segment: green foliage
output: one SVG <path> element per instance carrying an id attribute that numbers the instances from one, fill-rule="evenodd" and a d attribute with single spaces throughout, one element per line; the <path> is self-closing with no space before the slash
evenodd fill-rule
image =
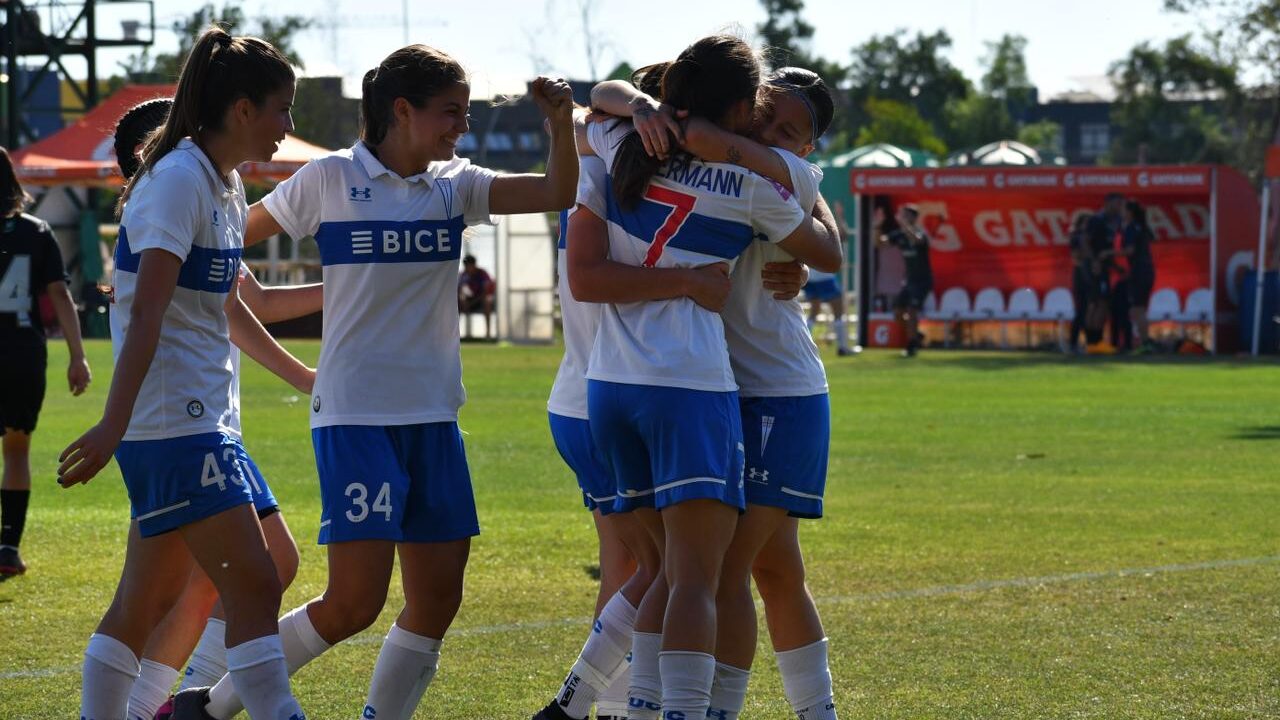
<path id="1" fill-rule="evenodd" d="M 802 67 L 817 73 L 832 91 L 835 114 L 826 138 L 826 147 L 830 149 L 843 146 L 842 139 L 850 135 L 849 95 L 842 91 L 847 79 L 847 68 L 812 53 L 810 47 L 815 28 L 800 16 L 804 6 L 803 0 L 760 0 L 766 12 L 766 21 L 757 27 L 770 70 L 788 66 Z"/>
<path id="2" fill-rule="evenodd" d="M 1110 161 L 1121 163 L 1144 159 L 1148 162 L 1229 162 L 1235 158 L 1236 145 L 1235 136 L 1241 129 L 1232 110 L 1241 100 L 1237 67 L 1198 49 L 1189 35 L 1168 40 L 1162 48 L 1145 41 L 1134 47 L 1128 56 L 1112 65 L 1110 75 L 1117 94 L 1111 117 L 1120 132 L 1113 140 Z"/>
<path id="3" fill-rule="evenodd" d="M 1007 112 L 1012 116 L 1020 116 L 1033 102 L 1033 87 L 1028 75 L 1025 58 L 1027 40 L 1024 36 L 1005 34 L 997 42 L 986 42 L 987 54 L 983 59 L 987 69 L 981 80 L 982 91 L 985 95 L 1004 101 Z"/>
<path id="4" fill-rule="evenodd" d="M 952 100 L 945 108 L 945 138 L 947 145 L 954 149 L 974 148 L 992 141 L 1013 138 L 1018 130 L 1008 110 L 1004 99 L 985 94 L 972 93 L 966 97 Z"/>
<path id="5" fill-rule="evenodd" d="M 1016 140 L 1038 150 L 1049 150 L 1055 153 L 1062 153 L 1062 127 L 1058 123 L 1047 119 L 1032 123 L 1024 124 L 1017 132 Z"/>
<path id="6" fill-rule="evenodd" d="M 971 82 L 942 54 L 953 44 L 949 35 L 944 29 L 928 35 L 919 31 L 913 38 L 901 29 L 890 35 L 876 35 L 853 49 L 853 61 L 849 71 L 850 103 L 856 111 L 852 121 L 857 127 L 872 121 L 867 112 L 869 99 L 890 100 L 913 107 L 924 120 L 936 127 L 945 122 L 946 103 L 968 96 L 972 88 Z"/>
<path id="7" fill-rule="evenodd" d="M 249 22 L 240 6 L 240 0 L 232 0 L 219 8 L 210 3 L 203 5 L 190 15 L 175 20 L 170 26 L 178 39 L 179 47 L 177 53 L 160 53 L 152 55 L 149 47 L 118 64 L 128 77 L 135 82 L 174 82 L 200 33 L 211 25 L 220 25 L 233 34 L 245 34 L 259 37 L 271 43 L 295 66 L 300 68 L 305 66 L 292 42 L 297 33 L 311 26 L 314 20 L 302 16 L 260 17 L 253 23 Z"/>
<path id="8" fill-rule="evenodd" d="M 858 133 L 854 145 L 859 146 L 879 142 L 888 143 L 904 147 L 922 149 L 939 156 L 946 155 L 947 146 L 935 133 L 933 128 L 912 106 L 895 100 L 870 98 L 866 101 L 863 109 L 869 121 Z"/>
<path id="9" fill-rule="evenodd" d="M 630 81 L 635 69 L 628 63 L 624 61 L 618 64 L 608 75 L 605 80 L 619 80 Z"/>
<path id="10" fill-rule="evenodd" d="M 824 519 L 799 524 L 809 583 L 830 640 L 836 704 L 850 718 L 1265 718 L 1280 715 L 1275 672 L 1277 630 L 1275 535 L 1280 486 L 1273 475 L 1280 366 L 1266 362 L 1060 358 L 1042 354 L 933 352 L 907 364 L 887 352 L 869 351 L 852 363 L 827 352 L 833 427 Z M 559 686 L 588 633 L 597 585 L 586 571 L 598 562 L 591 519 L 547 432 L 546 397 L 561 356 L 560 347 L 466 347 L 462 349 L 469 399 L 461 415 L 482 530 L 472 544 L 465 599 L 447 638 L 441 668 L 414 718 L 518 718 L 533 714 Z M 32 445 L 33 495 L 23 550 L 29 574 L 0 584 L 0 715 L 25 720 L 77 717 L 82 655 L 88 636 L 110 601 L 124 555 L 129 503 L 114 462 L 88 485 L 62 490 L 53 483 L 57 452 L 98 418 L 111 378 L 111 345 L 93 340 L 86 345 L 96 378 L 87 395 L 74 399 L 64 390 L 65 344 L 50 343 L 49 395 Z M 278 498 L 301 551 L 300 573 L 282 600 L 284 612 L 322 593 L 326 583 L 325 548 L 315 544 L 320 512 L 306 401 L 246 359 L 242 379 L 245 443 Z M 382 637 L 404 603 L 397 573 L 383 614 L 370 629 L 332 649 L 292 678 L 309 718 L 358 718 Z M 744 717 L 763 720 L 791 719 L 763 619 Z M 309 364 L 318 356 L 315 341 L 287 342 Z"/>

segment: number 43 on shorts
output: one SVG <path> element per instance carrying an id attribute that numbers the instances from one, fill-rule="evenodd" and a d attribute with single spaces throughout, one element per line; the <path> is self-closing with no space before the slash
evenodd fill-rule
<path id="1" fill-rule="evenodd" d="M 360 523 L 367 519 L 371 512 L 383 513 L 385 521 L 390 521 L 393 508 L 390 501 L 390 494 L 391 490 L 389 482 L 383 482 L 374 497 L 372 505 L 368 504 L 369 488 L 363 483 L 353 482 L 346 487 L 344 494 L 351 499 L 353 507 L 345 513 L 347 519 L 353 523 Z"/>

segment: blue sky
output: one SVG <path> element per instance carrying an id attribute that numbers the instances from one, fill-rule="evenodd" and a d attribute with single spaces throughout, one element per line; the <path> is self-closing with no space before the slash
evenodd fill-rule
<path id="1" fill-rule="evenodd" d="M 298 14 L 314 17 L 318 26 L 301 34 L 297 43 L 310 74 L 340 74 L 348 78 L 348 91 L 358 91 L 358 77 L 405 40 L 404 8 L 408 5 L 408 40 L 437 46 L 459 58 L 472 73 L 475 97 L 522 90 L 524 81 L 541 71 L 574 78 L 590 76 L 577 0 L 417 0 L 246 0 L 243 4 L 248 16 Z M 846 62 L 850 48 L 871 36 L 903 28 L 930 32 L 944 27 L 955 40 L 949 59 L 976 80 L 986 42 L 1007 32 L 1027 36 L 1030 75 L 1045 97 L 1072 89 L 1104 89 L 1107 65 L 1141 40 L 1160 40 L 1196 30 L 1192 20 L 1161 11 L 1161 0 L 897 0 L 893 3 L 864 0 L 806 0 L 805 17 L 817 27 L 813 49 L 827 57 Z M 700 35 L 736 27 L 749 37 L 764 15 L 756 0 L 697 2 L 686 0 L 594 0 L 593 35 L 601 49 L 598 71 L 605 74 L 621 59 L 639 65 L 673 56 Z M 168 50 L 178 43 L 168 24 L 203 4 L 192 0 L 156 0 L 157 46 Z M 100 11 L 103 36 L 118 32 L 118 15 L 130 14 L 129 5 Z M 101 55 L 102 70 L 113 69 L 120 53 Z"/>

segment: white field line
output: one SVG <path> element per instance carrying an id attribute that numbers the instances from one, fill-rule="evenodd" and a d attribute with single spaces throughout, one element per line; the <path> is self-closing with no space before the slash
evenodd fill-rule
<path id="1" fill-rule="evenodd" d="M 975 581 L 970 583 L 931 586 L 920 588 L 815 598 L 818 605 L 858 604 L 909 599 L 930 598 L 950 595 L 976 593 L 1013 588 L 1023 588 L 1105 580 L 1267 565 L 1280 563 L 1280 555 L 1101 571 Z M 563 627 L 585 627 L 590 623 L 590 617 L 580 617 L 462 627 L 450 630 L 449 637 L 479 636 L 511 632 L 521 632 Z M 77 672 L 80 665 L 0 672 L 0 679 L 36 679 Z M 347 640 L 347 644 L 359 646 L 381 644 L 383 636 L 380 632 L 367 631 Z"/>

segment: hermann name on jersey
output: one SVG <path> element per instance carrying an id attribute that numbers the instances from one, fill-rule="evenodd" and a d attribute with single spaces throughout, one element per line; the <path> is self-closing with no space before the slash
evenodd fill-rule
<path id="1" fill-rule="evenodd" d="M 657 175 L 692 188 L 698 188 L 737 198 L 741 197 L 744 179 L 742 174 L 731 169 L 717 166 L 707 166 L 700 163 L 694 164 L 691 157 L 675 157 L 657 171 Z"/>

